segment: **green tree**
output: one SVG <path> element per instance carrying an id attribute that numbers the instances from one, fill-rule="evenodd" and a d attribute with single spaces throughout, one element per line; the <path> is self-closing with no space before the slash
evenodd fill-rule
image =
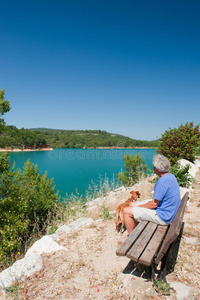
<path id="1" fill-rule="evenodd" d="M 123 172 L 118 173 L 117 176 L 119 181 L 126 186 L 130 186 L 138 182 L 141 177 L 146 177 L 149 171 L 150 171 L 148 167 L 145 163 L 145 159 L 139 154 L 136 154 L 135 156 L 128 154 L 126 154 L 123 158 L 123 159 L 125 163 L 124 165 L 125 171 Z"/>
<path id="2" fill-rule="evenodd" d="M 25 242 L 31 238 L 35 232 L 35 229 L 39 229 L 42 234 L 48 224 L 46 221 L 52 221 L 54 216 L 55 215 L 60 204 L 58 194 L 55 190 L 55 186 L 52 179 L 48 179 L 47 172 L 43 175 L 39 171 L 37 166 L 28 161 L 25 165 L 23 171 L 19 170 L 15 171 L 10 162 L 8 153 L 2 153 L 0 156 L 0 233 L 0 262 L 4 261 L 21 248 L 23 242 Z"/>
<path id="3" fill-rule="evenodd" d="M 5 260 L 7 256 L 11 255 L 11 252 L 19 250 L 23 237 L 28 229 L 29 221 L 26 217 L 27 206 L 27 202 L 25 198 L 23 198 L 22 193 L 17 181 L 15 179 L 15 173 L 12 168 L 9 160 L 9 156 L 6 152 L 0 155 L 0 217 L 0 261 Z"/>
<path id="4" fill-rule="evenodd" d="M 1 89 L 0 92 L 0 129 L 1 127 L 1 126 L 5 124 L 4 119 L 1 117 L 6 113 L 11 109 L 10 104 L 10 102 L 9 101 L 4 99 L 5 92 L 4 89 Z"/>
<path id="5" fill-rule="evenodd" d="M 166 130 L 162 136 L 161 137 L 159 146 L 157 150 L 157 152 L 162 154 L 167 157 L 172 164 L 176 163 L 178 159 L 185 159 L 190 161 L 193 162 L 195 158 L 197 147 L 199 147 L 200 143 L 200 136 L 199 125 L 194 126 L 192 121 L 191 123 L 187 123 L 184 125 L 182 125 L 177 128 Z"/>
<path id="6" fill-rule="evenodd" d="M 49 214 L 53 215 L 56 210 L 58 204 L 60 199 L 58 196 L 58 192 L 55 191 L 55 185 L 53 179 L 48 179 L 48 175 L 46 171 L 44 175 L 39 171 L 37 164 L 36 166 L 28 160 L 25 164 L 23 170 L 18 169 L 16 173 L 16 177 L 24 198 L 27 199 L 28 204 L 27 205 L 27 217 L 30 221 L 32 225 L 37 222 L 38 227 L 42 227 L 46 220 L 49 216 Z"/>

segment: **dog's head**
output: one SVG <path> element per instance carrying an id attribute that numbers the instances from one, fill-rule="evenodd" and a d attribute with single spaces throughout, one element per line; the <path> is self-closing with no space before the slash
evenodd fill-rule
<path id="1" fill-rule="evenodd" d="M 132 198 L 135 200 L 137 200 L 141 195 L 139 191 L 131 191 L 130 193 L 132 194 Z"/>

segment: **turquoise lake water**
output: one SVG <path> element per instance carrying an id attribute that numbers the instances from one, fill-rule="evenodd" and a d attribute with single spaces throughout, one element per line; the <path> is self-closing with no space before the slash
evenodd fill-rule
<path id="1" fill-rule="evenodd" d="M 96 183 L 100 182 L 100 177 L 105 178 L 105 176 L 110 180 L 116 178 L 116 174 L 123 170 L 124 163 L 123 156 L 127 153 L 134 155 L 140 153 L 144 158 L 147 165 L 152 169 L 152 159 L 157 150 L 153 149 L 69 149 L 63 148 L 65 149 L 54 149 L 53 151 L 23 152 L 11 152 L 10 157 L 12 162 L 16 162 L 16 168 L 23 168 L 25 162 L 30 159 L 32 163 L 37 164 L 43 175 L 46 170 L 49 178 L 54 178 L 54 182 L 56 185 L 56 189 L 60 191 L 60 195 L 64 198 L 66 194 L 76 193 L 76 189 L 80 194 L 84 195 L 85 191 L 89 186 L 92 180 Z"/>

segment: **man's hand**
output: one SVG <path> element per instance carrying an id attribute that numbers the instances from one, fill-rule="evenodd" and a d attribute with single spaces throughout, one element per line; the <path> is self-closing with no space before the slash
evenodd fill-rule
<path id="1" fill-rule="evenodd" d="M 156 209 L 159 204 L 160 201 L 155 199 L 153 199 L 147 203 L 142 205 L 138 205 L 138 207 L 144 207 L 150 209 Z"/>

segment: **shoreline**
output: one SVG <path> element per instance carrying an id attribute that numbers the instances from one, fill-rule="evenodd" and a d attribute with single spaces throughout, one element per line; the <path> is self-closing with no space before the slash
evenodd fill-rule
<path id="1" fill-rule="evenodd" d="M 55 148 L 50 147 L 46 148 L 32 149 L 23 149 L 19 148 L 7 149 L 0 148 L 0 152 L 23 152 L 40 151 L 51 151 L 55 149 L 62 149 L 60 148 Z M 156 149 L 158 148 L 150 147 L 116 147 L 112 146 L 114 147 L 90 147 L 74 148 L 61 148 L 64 149 Z"/>
<path id="2" fill-rule="evenodd" d="M 30 152 L 35 151 L 33 152 L 38 151 L 50 151 L 54 149 L 52 148 L 34 149 L 25 149 L 16 148 L 12 149 L 0 149 L 0 152 Z"/>

